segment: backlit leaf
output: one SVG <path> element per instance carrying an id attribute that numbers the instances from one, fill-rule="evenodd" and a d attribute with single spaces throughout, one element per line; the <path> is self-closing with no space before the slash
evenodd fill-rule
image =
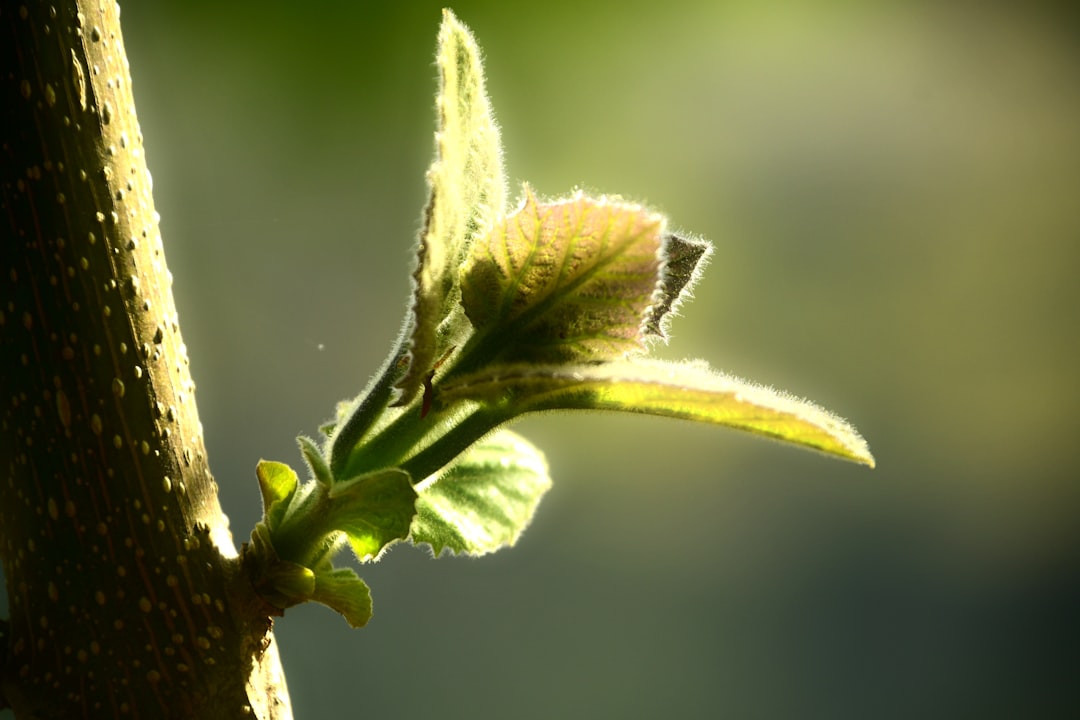
<path id="1" fill-rule="evenodd" d="M 473 239 L 505 211 L 505 184 L 499 133 L 487 98 L 479 48 L 470 32 L 446 9 L 439 36 L 437 58 L 441 81 L 437 102 L 438 122 L 436 159 L 427 174 L 431 192 L 419 247 L 419 259 L 414 275 L 414 295 L 408 371 L 398 386 L 403 392 L 398 404 L 405 404 L 413 398 L 435 361 L 468 330 L 468 323 L 460 316 L 458 270 Z"/>
<path id="2" fill-rule="evenodd" d="M 419 488 L 416 518 L 413 523 L 411 535 L 412 542 L 429 544 L 436 555 L 449 548 L 452 552 L 480 555 L 514 544 L 531 519 L 540 500 L 551 484 L 546 463 L 540 451 L 515 433 L 503 429 L 475 445 L 455 464 L 431 484 Z"/>
<path id="3" fill-rule="evenodd" d="M 609 198 L 593 199 L 580 193 L 562 201 L 540 205 L 527 187 L 524 205 L 474 244 L 462 273 L 462 304 L 486 349 L 477 352 L 478 359 L 546 363 L 613 360 L 642 349 L 645 314 L 654 298 L 660 275 L 663 217 L 639 206 Z"/>
<path id="4" fill-rule="evenodd" d="M 874 461 L 866 443 L 851 424 L 811 402 L 710 369 L 706 364 L 638 360 L 597 365 L 557 366 L 508 365 L 450 381 L 441 388 L 441 400 L 451 403 L 460 396 L 513 408 L 513 414 L 546 410 L 600 410 L 649 414 L 724 425 L 831 454 L 873 467 Z"/>

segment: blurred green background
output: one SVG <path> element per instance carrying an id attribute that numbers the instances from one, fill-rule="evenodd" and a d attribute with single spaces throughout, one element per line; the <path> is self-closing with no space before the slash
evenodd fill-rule
<path id="1" fill-rule="evenodd" d="M 868 439 L 879 463 L 874 471 L 715 428 L 644 418 L 545 415 L 516 426 L 547 453 L 556 484 L 517 548 L 482 559 L 440 559 L 404 545 L 361 573 L 373 588 L 376 618 L 360 632 L 320 606 L 297 607 L 276 625 L 297 718 L 763 718 L 1074 717 L 1080 715 L 1080 477 L 1076 447 L 1080 321 L 1080 45 L 1075 19 L 1040 4 L 657 2 L 460 2 L 454 9 L 480 38 L 513 186 L 527 178 L 541 194 L 560 195 L 577 186 L 643 201 L 668 213 L 677 227 L 713 239 L 718 251 L 664 356 L 707 358 L 715 367 L 807 396 L 852 420 Z M 434 46 L 440 3 L 234 2 L 125 3 L 122 17 L 138 107 L 211 462 L 239 543 L 259 517 L 254 464 L 261 457 L 300 463 L 294 437 L 314 430 L 377 369 L 401 322 L 433 141 Z"/>

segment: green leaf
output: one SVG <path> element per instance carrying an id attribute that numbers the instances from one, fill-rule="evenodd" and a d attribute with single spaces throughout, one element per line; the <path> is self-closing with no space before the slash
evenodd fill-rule
<path id="1" fill-rule="evenodd" d="M 272 529 L 279 525 L 291 500 L 295 494 L 298 486 L 298 477 L 295 471 L 289 466 L 283 463 L 275 461 L 260 460 L 257 465 L 256 472 L 263 501 L 263 510 L 268 526 Z"/>
<path id="2" fill-rule="evenodd" d="M 369 587 L 351 568 L 333 568 L 315 573 L 314 591 L 311 598 L 339 612 L 354 629 L 362 627 L 372 618 L 372 602 Z"/>
<path id="3" fill-rule="evenodd" d="M 525 200 L 521 209 L 499 223 L 473 247 L 462 273 L 462 304 L 477 333 L 486 333 L 491 350 L 477 353 L 486 363 L 494 359 L 547 363 L 613 360 L 642 349 L 645 314 L 652 302 L 659 283 L 664 218 L 639 206 L 608 198 L 594 199 L 579 193 L 564 201 L 539 205 L 527 186 Z"/>
<path id="4" fill-rule="evenodd" d="M 329 485 L 332 481 L 332 475 L 329 467 L 321 450 L 314 440 L 305 436 L 299 436 L 297 440 L 304 458 L 317 481 L 325 485 Z"/>
<path id="5" fill-rule="evenodd" d="M 682 237 L 672 234 L 665 236 L 664 247 L 662 251 L 663 263 L 660 282 L 653 302 L 645 322 L 645 333 L 666 340 L 671 317 L 681 303 L 689 297 L 690 292 L 697 281 L 713 248 L 707 241 Z"/>
<path id="6" fill-rule="evenodd" d="M 547 465 L 541 452 L 517 434 L 504 429 L 490 436 L 466 452 L 458 462 L 429 485 L 420 487 L 416 518 L 412 524 L 412 542 L 429 544 L 437 557 L 446 548 L 455 553 L 481 555 L 515 543 L 532 518 L 541 498 L 551 485 Z"/>
<path id="7" fill-rule="evenodd" d="M 462 397 L 506 406 L 514 414 L 547 410 L 594 410 L 642 413 L 719 424 L 828 453 L 873 467 L 875 462 L 864 440 L 850 423 L 808 401 L 710 369 L 704 362 L 678 363 L 638 360 L 587 366 L 538 366 L 523 364 L 497 367 L 443 384 L 440 398 L 446 403 Z"/>
<path id="8" fill-rule="evenodd" d="M 437 359 L 468 330 L 468 324 L 460 314 L 457 272 L 475 236 L 491 225 L 505 210 L 505 183 L 499 134 L 487 96 L 479 49 L 470 31 L 446 9 L 439 36 L 437 58 L 441 82 L 437 99 L 438 129 L 436 134 L 437 156 L 427 175 L 431 191 L 419 247 L 419 260 L 415 271 L 409 370 L 397 386 L 403 391 L 398 404 L 406 404 L 413 398 Z"/>
<path id="9" fill-rule="evenodd" d="M 372 473 L 343 483 L 335 484 L 331 489 L 331 516 L 329 525 L 345 533 L 354 552 L 359 560 L 363 562 L 376 558 L 392 542 L 407 537 L 415 514 L 416 491 L 412 487 L 408 474 L 396 468 Z"/>

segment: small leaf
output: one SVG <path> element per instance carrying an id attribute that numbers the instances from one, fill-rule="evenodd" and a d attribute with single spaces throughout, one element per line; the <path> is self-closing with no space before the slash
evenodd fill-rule
<path id="1" fill-rule="evenodd" d="M 680 237 L 670 233 L 665 239 L 662 255 L 664 259 L 661 274 L 661 280 L 645 323 L 645 333 L 667 340 L 668 326 L 672 315 L 689 295 L 694 285 L 698 280 L 713 247 L 706 241 Z"/>
<path id="2" fill-rule="evenodd" d="M 429 544 L 437 557 L 446 548 L 455 553 L 481 555 L 514 544 L 530 521 L 541 498 L 551 485 L 547 465 L 540 451 L 515 433 L 503 429 L 472 447 L 458 462 L 431 484 L 420 488 L 416 518 L 413 523 L 411 536 L 412 542 Z"/>
<path id="3" fill-rule="evenodd" d="M 286 510 L 298 487 L 298 477 L 295 471 L 289 466 L 283 463 L 275 461 L 260 460 L 257 465 L 256 472 L 263 501 L 263 510 L 268 526 L 272 529 L 277 527 L 284 516 Z"/>
<path id="4" fill-rule="evenodd" d="M 494 352 L 480 352 L 488 363 L 493 359 L 547 363 L 612 360 L 642 349 L 644 319 L 659 281 L 663 218 L 641 207 L 609 198 L 593 199 L 578 193 L 570 199 L 550 204 L 539 204 L 527 186 L 524 205 L 474 245 L 462 273 L 462 304 L 477 333 L 487 333 Z"/>
<path id="5" fill-rule="evenodd" d="M 523 364 L 498 367 L 445 383 L 440 392 L 444 403 L 465 397 L 494 404 L 505 403 L 515 414 L 547 410 L 597 410 L 642 413 L 719 424 L 814 449 L 874 467 L 874 460 L 865 441 L 850 423 L 810 402 L 776 390 L 711 370 L 705 363 L 676 363 L 639 360 L 593 365 L 541 367 Z"/>
<path id="6" fill-rule="evenodd" d="M 407 474 L 396 469 L 372 473 L 336 486 L 331 491 L 331 526 L 345 533 L 358 559 L 363 562 L 375 558 L 392 542 L 407 537 L 415 512 L 416 493 Z"/>
<path id="7" fill-rule="evenodd" d="M 299 436 L 297 440 L 303 456 L 317 481 L 325 485 L 330 485 L 332 481 L 332 474 L 321 450 L 313 439 L 304 436 Z"/>
<path id="8" fill-rule="evenodd" d="M 419 247 L 419 260 L 415 271 L 409 370 L 398 386 L 403 392 L 398 404 L 406 404 L 414 397 L 434 363 L 469 327 L 460 313 L 457 272 L 474 237 L 505 211 L 505 184 L 500 138 L 486 93 L 480 51 L 471 33 L 449 10 L 445 10 L 439 37 L 437 59 L 441 81 L 437 102 L 439 121 L 436 136 L 437 156 L 427 175 L 431 190 Z"/>
<path id="9" fill-rule="evenodd" d="M 326 605 L 341 614 L 353 629 L 362 627 L 372 618 L 372 602 L 369 587 L 351 568 L 336 568 L 318 571 L 315 575 L 314 590 L 311 599 Z"/>

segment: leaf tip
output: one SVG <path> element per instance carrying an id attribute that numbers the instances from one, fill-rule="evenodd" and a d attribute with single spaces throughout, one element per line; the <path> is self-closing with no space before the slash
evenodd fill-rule
<path id="1" fill-rule="evenodd" d="M 876 460 L 870 451 L 867 442 L 861 436 L 856 433 L 856 437 L 858 441 L 857 445 L 853 449 L 851 457 L 853 461 L 872 469 L 876 468 Z"/>

